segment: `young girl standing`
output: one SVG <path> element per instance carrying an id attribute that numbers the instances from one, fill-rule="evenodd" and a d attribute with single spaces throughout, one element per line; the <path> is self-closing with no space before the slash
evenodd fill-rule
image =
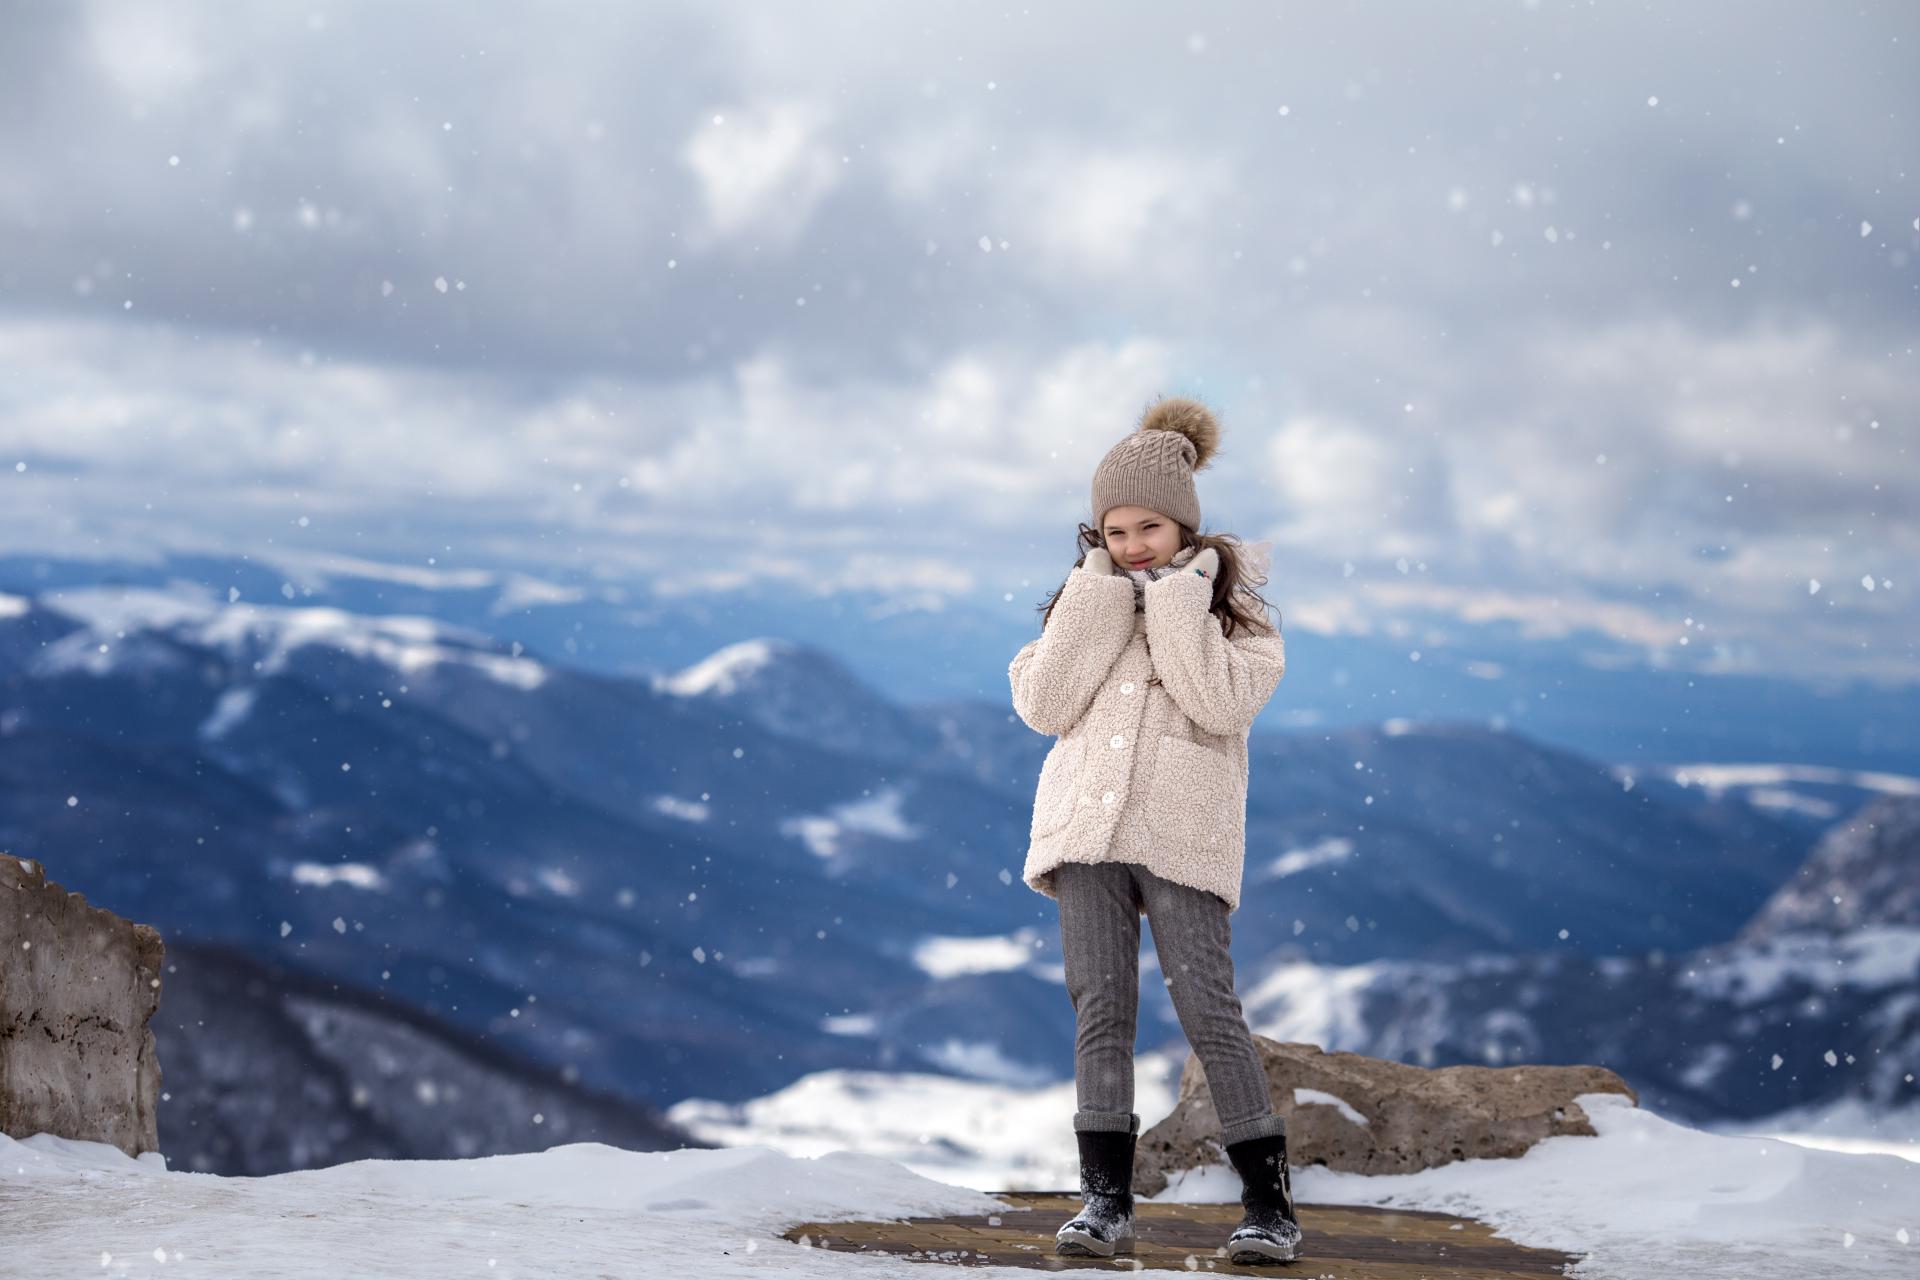
<path id="1" fill-rule="evenodd" d="M 1233 1263 L 1291 1260 L 1300 1240 L 1288 1176 L 1284 1117 L 1272 1110 L 1266 1078 L 1234 988 L 1229 917 L 1238 905 L 1242 877 L 1250 727 L 1285 671 L 1283 638 L 1243 575 L 1248 567 L 1232 536 L 1202 535 L 1193 475 L 1217 452 L 1219 425 L 1203 404 L 1178 396 L 1156 402 L 1100 463 L 1091 482 L 1094 525 L 1080 527 L 1082 556 L 1047 608 L 1042 633 L 1013 656 L 1009 670 L 1014 709 L 1031 728 L 1057 737 L 1039 773 L 1023 880 L 1059 905 L 1066 982 L 1076 1017 L 1076 1131 L 1083 1210 L 1058 1231 L 1056 1253 L 1106 1256 L 1132 1250 L 1132 1167 L 1140 1120 L 1132 1110 L 1141 914 L 1150 918 L 1160 966 L 1184 1032 L 1204 1068 L 1228 1158 L 1242 1179 L 1245 1216 L 1226 1243 Z"/>

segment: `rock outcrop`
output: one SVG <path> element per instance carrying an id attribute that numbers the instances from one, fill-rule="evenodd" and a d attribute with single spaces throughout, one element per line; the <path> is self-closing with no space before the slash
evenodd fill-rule
<path id="1" fill-rule="evenodd" d="M 149 1022 L 159 1004 L 164 947 L 156 929 L 128 921 L 47 880 L 39 863 L 0 853 L 0 1132 L 19 1138 L 41 1133 L 114 1144 L 131 1156 L 158 1150 L 156 1109 L 161 1074 Z"/>
<path id="2" fill-rule="evenodd" d="M 1593 1092 L 1621 1093 L 1638 1104 L 1638 1095 L 1615 1072 L 1596 1066 L 1523 1065 L 1500 1068 L 1465 1065 L 1428 1069 L 1353 1053 L 1326 1053 L 1317 1045 L 1256 1037 L 1275 1111 L 1287 1117 L 1289 1163 L 1371 1174 L 1408 1173 L 1462 1159 L 1519 1156 L 1542 1138 L 1566 1134 L 1595 1134 L 1575 1096 Z M 1199 1059 L 1189 1053 L 1173 1112 L 1138 1138 L 1134 1190 L 1141 1195 L 1158 1194 L 1175 1173 L 1222 1161 L 1218 1121 Z"/>

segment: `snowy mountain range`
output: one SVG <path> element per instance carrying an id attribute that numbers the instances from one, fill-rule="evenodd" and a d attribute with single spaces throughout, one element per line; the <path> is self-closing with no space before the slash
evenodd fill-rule
<path id="1" fill-rule="evenodd" d="M 1070 1014 L 1059 971 L 1055 910 L 1018 880 L 1033 780 L 1046 745 L 997 700 L 895 705 L 823 651 L 779 639 L 733 643 L 677 670 L 629 677 L 587 672 L 442 618 L 212 599 L 174 590 L 99 586 L 0 598 L 0 849 L 43 861 L 54 879 L 174 940 L 221 944 L 410 1009 L 584 1091 L 664 1107 L 687 1098 L 742 1104 L 822 1071 L 930 1072 L 1020 1089 L 1071 1078 Z M 1391 721 L 1375 728 L 1254 733 L 1246 893 L 1235 921 L 1236 961 L 1251 1015 L 1283 1028 L 1318 1007 L 1320 1044 L 1423 1061 L 1600 1060 L 1636 1079 L 1620 1018 L 1675 993 L 1674 958 L 1705 948 L 1771 945 L 1734 939 L 1795 874 L 1830 813 L 1905 780 L 1837 775 L 1697 779 L 1674 767 L 1608 766 L 1515 733 L 1477 725 Z M 1675 1105 L 1788 1101 L 1716 1086 L 1705 1059 L 1673 1059 Z M 1143 983 L 1142 1043 L 1162 1045 L 1179 1032 L 1161 983 Z M 1613 1021 L 1582 1010 L 1594 973 L 1608 976 Z M 1759 1014 L 1727 1004 L 1729 1033 L 1752 1037 Z M 1711 1017 L 1684 1026 L 1706 1055 Z M 1837 1074 L 1822 1089 L 1871 1093 Z"/>
<path id="2" fill-rule="evenodd" d="M 662 679 L 693 672 L 744 637 L 786 636 L 808 651 L 838 655 L 892 706 L 1004 706 L 1004 661 L 1037 630 L 1037 606 L 1072 563 L 1031 549 L 1019 556 L 958 564 L 925 594 L 846 586 L 825 596 L 802 582 L 717 580 L 708 592 L 661 591 L 648 564 L 594 564 L 558 577 L 544 564 L 395 562 L 279 543 L 240 556 L 160 550 L 143 562 L 0 552 L 0 592 L 51 602 L 106 586 L 175 597 L 185 608 L 237 602 L 304 605 L 356 616 L 425 617 L 605 677 Z M 1261 720 L 1269 728 L 1368 727 L 1395 718 L 1501 724 L 1588 757 L 1640 763 L 1729 760 L 1920 773 L 1920 683 L 1894 687 L 1805 670 L 1711 672 L 1649 660 L 1643 649 L 1589 629 L 1428 612 L 1409 601 L 1401 629 L 1289 624 L 1290 666 L 1284 692 Z M 1285 612 L 1284 586 L 1267 594 Z"/>
<path id="3" fill-rule="evenodd" d="M 1272 970 L 1248 1000 L 1250 1019 L 1264 1020 L 1278 1038 L 1339 1037 L 1341 1025 L 1362 1029 L 1348 1049 L 1429 1065 L 1447 1062 L 1598 1061 L 1628 1077 L 1649 1107 L 1702 1123 L 1816 1111 L 1842 1098 L 1875 1110 L 1920 1115 L 1920 844 L 1920 792 L 1901 779 L 1897 794 L 1879 796 L 1827 830 L 1814 851 L 1731 938 L 1691 950 L 1594 957 L 1549 953 L 1478 956 L 1463 964 L 1373 966 L 1364 981 L 1342 983 L 1348 1011 L 1332 1020 L 1319 1013 L 1326 975 Z"/>

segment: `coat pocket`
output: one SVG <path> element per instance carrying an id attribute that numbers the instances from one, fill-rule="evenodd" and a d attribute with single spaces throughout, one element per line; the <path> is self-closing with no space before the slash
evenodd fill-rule
<path id="1" fill-rule="evenodd" d="M 1072 816 L 1080 763 L 1084 757 L 1087 739 L 1083 735 L 1056 741 L 1044 761 L 1037 785 L 1029 838 L 1036 839 L 1052 833 L 1067 825 Z"/>
<path id="2" fill-rule="evenodd" d="M 1244 801 L 1237 764 L 1231 757 L 1201 744 L 1170 735 L 1161 735 L 1147 798 L 1147 825 L 1156 840 L 1171 848 L 1220 849 L 1240 830 L 1244 819 Z"/>

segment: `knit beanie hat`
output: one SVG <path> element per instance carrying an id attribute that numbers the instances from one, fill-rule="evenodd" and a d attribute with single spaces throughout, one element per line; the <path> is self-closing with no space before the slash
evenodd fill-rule
<path id="1" fill-rule="evenodd" d="M 1139 427 L 1116 444 L 1101 461 L 1093 476 L 1091 494 L 1095 528 L 1101 528 L 1106 513 L 1116 506 L 1137 505 L 1157 511 L 1191 528 L 1199 527 L 1201 516 L 1192 473 L 1205 467 L 1217 449 L 1220 429 L 1212 413 L 1197 401 L 1182 397 L 1166 397 L 1145 409 Z"/>

